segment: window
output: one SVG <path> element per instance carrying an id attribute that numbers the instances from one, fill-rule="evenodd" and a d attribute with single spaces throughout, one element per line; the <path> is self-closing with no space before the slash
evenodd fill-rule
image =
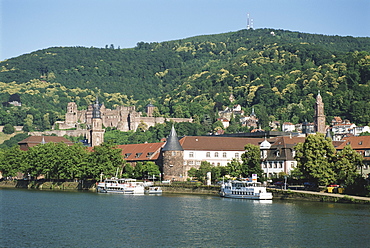
<path id="1" fill-rule="evenodd" d="M 201 161 L 196 161 L 196 165 L 200 165 L 201 163 Z"/>
<path id="2" fill-rule="evenodd" d="M 214 157 L 217 157 L 218 159 L 219 153 L 217 152 L 215 152 Z"/>
<path id="3" fill-rule="evenodd" d="M 207 152 L 206 155 L 206 157 L 210 157 L 210 152 Z"/>
<path id="4" fill-rule="evenodd" d="M 237 158 L 239 158 L 239 153 L 235 153 L 235 158 L 239 159 Z"/>
<path id="5" fill-rule="evenodd" d="M 267 168 L 267 163 L 263 163 L 263 168 Z"/>
<path id="6" fill-rule="evenodd" d="M 194 165 L 194 161 L 189 161 L 189 165 Z"/>
<path id="7" fill-rule="evenodd" d="M 223 158 L 226 158 L 227 156 L 226 152 L 223 152 Z"/>
<path id="8" fill-rule="evenodd" d="M 279 168 L 283 168 L 283 162 L 280 162 L 279 164 Z"/>
<path id="9" fill-rule="evenodd" d="M 365 150 L 364 152 L 364 156 L 367 157 L 369 157 L 370 155 L 370 150 Z"/>
<path id="10" fill-rule="evenodd" d="M 172 156 L 176 156 L 176 152 L 174 151 L 172 151 Z"/>
<path id="11" fill-rule="evenodd" d="M 139 158 L 142 154 L 143 153 L 136 153 L 136 154 L 135 158 Z"/>
<path id="12" fill-rule="evenodd" d="M 124 158 L 128 158 L 131 154 L 132 153 L 126 153 L 124 157 Z"/>
<path id="13" fill-rule="evenodd" d="M 190 158 L 193 158 L 194 156 L 194 152 L 190 152 L 189 155 Z"/>

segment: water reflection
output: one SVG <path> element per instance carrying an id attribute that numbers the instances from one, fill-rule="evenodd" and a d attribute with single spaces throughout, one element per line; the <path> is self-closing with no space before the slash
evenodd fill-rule
<path id="1" fill-rule="evenodd" d="M 328 246 L 347 247 L 365 247 L 370 243 L 369 232 L 370 211 L 368 206 L 311 202 L 291 202 L 271 200 L 260 201 L 224 198 L 213 196 L 164 194 L 158 197 L 111 194 L 97 194 L 12 190 L 1 190 L 0 194 L 2 207 L 2 238 L 7 247 L 154 247 L 300 247 L 324 247 Z"/>

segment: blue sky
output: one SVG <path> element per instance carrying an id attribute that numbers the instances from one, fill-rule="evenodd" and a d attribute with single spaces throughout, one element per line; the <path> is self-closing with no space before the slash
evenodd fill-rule
<path id="1" fill-rule="evenodd" d="M 370 0 L 218 0 L 0 0 L 0 61 L 6 59 L 49 47 L 60 46 L 104 47 L 113 43 L 115 47 L 127 48 L 134 47 L 137 42 L 158 42 L 186 38 L 198 35 L 223 33 L 240 30 L 246 27 L 247 12 L 254 21 L 254 28 L 273 28 L 310 33 L 345 36 L 370 37 Z"/>

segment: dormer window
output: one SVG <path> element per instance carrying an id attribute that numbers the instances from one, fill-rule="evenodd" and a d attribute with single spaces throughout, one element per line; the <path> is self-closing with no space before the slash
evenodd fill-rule
<path id="1" fill-rule="evenodd" d="M 359 145 L 362 145 L 362 141 L 361 142 L 360 140 Z"/>
<path id="2" fill-rule="evenodd" d="M 128 158 L 131 154 L 132 153 L 126 153 L 124 157 L 124 158 Z"/>
<path id="3" fill-rule="evenodd" d="M 142 154 L 143 153 L 136 153 L 136 154 L 135 158 L 139 158 Z"/>

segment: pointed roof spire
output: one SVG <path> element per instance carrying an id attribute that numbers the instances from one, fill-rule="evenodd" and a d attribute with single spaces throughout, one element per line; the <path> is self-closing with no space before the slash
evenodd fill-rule
<path id="1" fill-rule="evenodd" d="M 172 125 L 171 131 L 168 137 L 165 145 L 162 150 L 163 151 L 183 151 L 183 149 L 180 143 L 179 142 L 176 131 L 175 130 L 174 125 Z"/>
<path id="2" fill-rule="evenodd" d="M 254 109 L 254 107 L 252 107 L 252 111 L 251 116 L 256 116 Z"/>
<path id="3" fill-rule="evenodd" d="M 96 101 L 94 105 L 93 103 L 93 111 L 92 113 L 93 117 L 91 118 L 101 118 L 100 107 L 100 105 L 98 99 L 98 94 L 96 97 Z"/>
<path id="4" fill-rule="evenodd" d="M 321 98 L 320 90 L 318 90 L 318 94 L 316 98 L 317 100 L 321 100 L 322 102 L 322 96 Z"/>

